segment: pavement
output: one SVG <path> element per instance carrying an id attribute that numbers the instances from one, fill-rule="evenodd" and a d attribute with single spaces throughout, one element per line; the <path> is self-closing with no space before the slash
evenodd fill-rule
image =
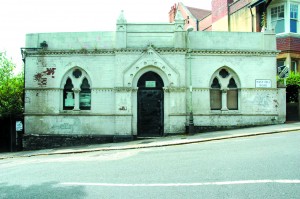
<path id="1" fill-rule="evenodd" d="M 291 123 L 263 126 L 230 130 L 216 131 L 213 132 L 199 133 L 192 135 L 177 135 L 162 137 L 140 139 L 132 141 L 116 143 L 101 144 L 91 145 L 84 145 L 82 146 L 68 147 L 51 149 L 37 150 L 16 152 L 0 153 L 0 160 L 3 159 L 16 158 L 38 156 L 48 155 L 69 154 L 79 153 L 100 151 L 123 150 L 138 149 L 142 148 L 163 147 L 168 146 L 188 144 L 205 142 L 219 140 L 254 136 L 265 135 L 269 134 L 282 133 L 296 131 L 300 130 L 300 122 L 291 122 Z"/>

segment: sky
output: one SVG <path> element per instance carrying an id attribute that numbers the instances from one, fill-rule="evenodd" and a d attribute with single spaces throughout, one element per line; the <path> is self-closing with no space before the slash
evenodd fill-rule
<path id="1" fill-rule="evenodd" d="M 22 64 L 20 48 L 25 46 L 25 38 L 27 33 L 60 32 L 77 32 L 100 31 L 115 31 L 116 27 L 116 21 L 121 11 L 124 10 L 124 15 L 128 22 L 168 22 L 168 16 L 171 6 L 179 2 L 174 0 L 89 0 L 1 0 L 0 5 L 0 52 L 6 51 L 7 56 L 12 59 L 17 66 L 17 73 L 22 69 Z M 182 3 L 187 6 L 211 10 L 211 0 L 181 0 Z"/>

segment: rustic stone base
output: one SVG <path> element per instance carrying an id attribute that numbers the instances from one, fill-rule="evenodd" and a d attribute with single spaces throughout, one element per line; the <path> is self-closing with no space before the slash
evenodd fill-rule
<path id="1" fill-rule="evenodd" d="M 118 142 L 130 141 L 134 140 L 134 136 L 130 135 L 104 135 L 100 136 L 96 135 L 83 136 L 79 135 L 29 135 L 28 134 L 23 136 L 23 150 L 32 150 L 47 149 L 63 147 L 77 146 L 84 145 L 100 144 Z"/>

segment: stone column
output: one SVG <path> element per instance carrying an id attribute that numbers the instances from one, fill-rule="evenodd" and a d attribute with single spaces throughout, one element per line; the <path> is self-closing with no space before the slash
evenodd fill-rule
<path id="1" fill-rule="evenodd" d="M 185 30 L 184 29 L 184 25 L 185 23 L 183 18 L 179 10 L 176 14 L 175 18 L 174 29 L 175 29 L 174 34 L 174 47 L 177 48 L 182 48 L 186 47 L 186 38 L 187 34 Z"/>
<path id="2" fill-rule="evenodd" d="M 126 48 L 127 40 L 127 21 L 124 15 L 123 9 L 117 21 L 117 25 L 116 38 L 115 43 L 116 41 L 115 47 L 119 49 Z"/>
<path id="3" fill-rule="evenodd" d="M 290 68 L 289 69 L 289 71 L 293 71 L 291 69 L 291 57 L 290 53 L 287 53 L 287 56 L 285 62 L 286 67 Z"/>
<path id="4" fill-rule="evenodd" d="M 222 92 L 222 109 L 220 110 L 224 111 L 228 111 L 227 104 L 227 90 L 229 89 L 223 89 Z"/>
<path id="5" fill-rule="evenodd" d="M 74 109 L 72 109 L 76 111 L 80 110 L 79 106 L 79 102 L 80 98 L 79 95 L 81 90 L 77 88 L 74 88 L 72 89 L 74 93 Z"/>

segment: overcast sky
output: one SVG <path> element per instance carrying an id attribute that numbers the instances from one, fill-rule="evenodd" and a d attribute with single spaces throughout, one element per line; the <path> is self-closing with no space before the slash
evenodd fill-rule
<path id="1" fill-rule="evenodd" d="M 26 33 L 52 32 L 63 32 L 106 31 L 114 31 L 116 27 L 116 22 L 121 10 L 124 10 L 125 17 L 128 22 L 168 22 L 168 13 L 172 5 L 179 2 L 174 0 L 89 0 L 1 0 L 0 7 L 0 51 L 6 51 L 8 56 L 12 58 L 14 63 L 20 68 L 22 63 L 21 59 L 20 48 L 25 46 L 25 37 Z M 211 10 L 211 0 L 180 0 L 184 5 L 194 7 Z"/>

